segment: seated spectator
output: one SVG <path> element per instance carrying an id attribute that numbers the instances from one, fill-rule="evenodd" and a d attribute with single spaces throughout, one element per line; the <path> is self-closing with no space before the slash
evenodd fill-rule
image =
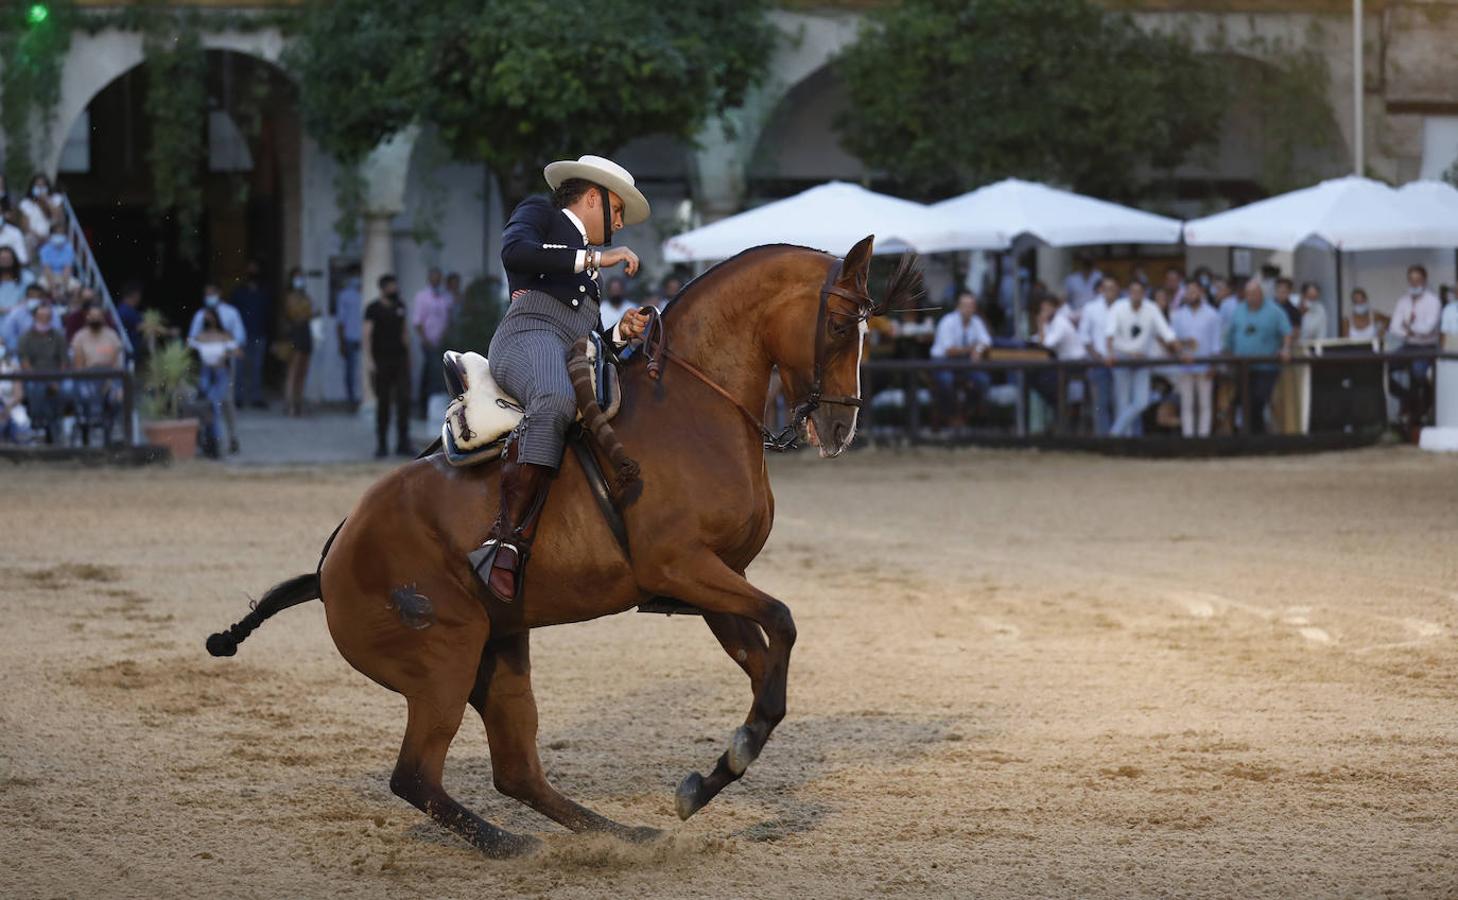
<path id="1" fill-rule="evenodd" d="M 62 318 L 62 324 L 68 345 L 85 326 L 88 312 L 93 306 L 104 313 L 105 323 L 109 328 L 115 329 L 117 324 L 110 314 L 106 313 L 96 289 L 89 287 L 84 287 L 75 292 L 67 305 L 67 311 Z"/>
<path id="2" fill-rule="evenodd" d="M 1087 352 L 1079 332 L 1076 314 L 1070 310 L 1068 304 L 1060 304 L 1056 298 L 1045 296 L 1038 309 L 1037 343 L 1054 353 L 1055 358 L 1061 361 L 1077 361 L 1087 358 Z M 1058 402 L 1058 375 L 1055 369 L 1038 369 L 1033 375 L 1030 384 L 1048 404 L 1056 409 Z M 1065 384 L 1069 389 L 1067 400 L 1077 402 L 1081 397 L 1081 392 L 1072 390 L 1082 385 L 1066 377 Z"/>
<path id="3" fill-rule="evenodd" d="M 50 181 L 44 174 L 38 173 L 33 177 L 28 195 L 20 201 L 19 208 L 22 218 L 22 226 L 26 236 L 28 248 L 35 250 L 49 237 L 54 210 Z"/>
<path id="4" fill-rule="evenodd" d="M 1396 301 L 1391 319 L 1391 333 L 1401 339 L 1401 349 L 1431 351 L 1437 347 L 1439 324 L 1442 312 L 1440 300 L 1427 286 L 1427 272 L 1423 266 L 1415 265 L 1408 268 L 1408 291 Z M 1396 377 L 1390 378 L 1391 392 L 1402 400 L 1405 423 L 1413 439 L 1432 402 L 1431 377 L 1433 359 L 1418 359 L 1392 366 L 1392 376 L 1407 372 L 1406 384 Z"/>
<path id="5" fill-rule="evenodd" d="M 22 266 L 28 264 L 29 258 L 25 236 L 21 228 L 12 221 L 17 215 L 9 212 L 0 214 L 0 248 L 9 248 Z"/>
<path id="6" fill-rule="evenodd" d="M 1327 328 L 1327 312 L 1321 299 L 1320 288 L 1315 282 L 1308 281 L 1302 285 L 1299 308 L 1300 314 L 1300 328 L 1299 339 L 1304 342 L 1322 340 L 1328 337 Z"/>
<path id="7" fill-rule="evenodd" d="M 84 307 L 84 326 L 70 342 L 71 367 L 76 370 L 119 369 L 124 365 L 123 343 L 119 335 L 108 323 L 99 303 L 92 302 Z M 110 423 L 121 403 L 122 385 L 117 379 L 102 380 L 77 380 L 75 392 L 85 424 L 102 423 L 103 435 L 110 435 Z M 83 441 L 88 437 L 83 430 Z"/>
<path id="8" fill-rule="evenodd" d="M 8 185 L 3 173 L 0 173 L 0 215 L 4 215 L 10 213 L 13 208 L 13 199 L 8 189 Z"/>
<path id="9" fill-rule="evenodd" d="M 1222 328 L 1220 315 L 1204 298 L 1204 290 L 1197 281 L 1186 286 L 1185 302 L 1173 313 L 1170 324 L 1175 336 L 1188 353 L 1196 357 L 1214 356 L 1220 353 Z M 1208 363 L 1181 366 L 1176 382 L 1180 400 L 1181 433 L 1185 437 L 1209 437 L 1212 429 L 1214 375 Z"/>
<path id="10" fill-rule="evenodd" d="M 1097 298 L 1080 308 L 1079 331 L 1088 356 L 1101 361 L 1107 354 L 1106 330 L 1109 312 L 1119 298 L 1119 284 L 1113 277 L 1106 277 L 1101 281 Z M 1086 376 L 1091 397 L 1093 423 L 1095 434 L 1101 437 L 1110 433 L 1113 420 L 1113 393 L 1111 368 L 1097 364 L 1088 370 Z"/>
<path id="11" fill-rule="evenodd" d="M 57 216 L 53 221 L 51 230 L 45 242 L 41 245 L 38 255 L 42 280 L 51 277 L 59 278 L 69 274 L 76 261 L 75 250 L 66 234 L 65 221 Z"/>
<path id="12" fill-rule="evenodd" d="M 67 349 L 61 331 L 55 322 L 54 309 L 48 304 L 41 304 L 35 309 L 30 326 L 19 341 L 18 354 L 23 372 L 64 372 L 67 368 Z M 25 389 L 29 414 L 36 427 L 46 429 L 48 443 L 55 443 L 57 421 L 69 398 L 64 381 L 29 381 Z"/>
<path id="13" fill-rule="evenodd" d="M 1142 283 L 1133 280 L 1128 287 L 1128 296 L 1116 302 L 1109 310 L 1105 330 L 1105 358 L 1112 368 L 1114 360 L 1139 360 L 1159 357 L 1158 348 L 1162 346 L 1172 354 L 1180 352 L 1173 332 L 1155 304 L 1145 302 L 1145 289 Z M 1115 418 L 1110 434 L 1117 436 L 1136 436 L 1142 434 L 1142 416 L 1150 401 L 1151 368 L 1144 366 L 1121 366 L 1113 369 L 1114 407 Z"/>
<path id="14" fill-rule="evenodd" d="M 938 322 L 930 352 L 931 358 L 935 359 L 976 361 L 984 358 L 993 341 L 978 312 L 977 296 L 971 290 L 964 290 L 958 294 L 956 308 Z M 986 371 L 975 369 L 939 370 L 934 374 L 943 399 L 942 408 L 956 410 L 951 414 L 954 428 L 965 423 L 965 405 L 957 403 L 956 395 L 959 387 L 967 390 L 967 405 L 981 404 L 990 385 L 990 376 Z"/>
<path id="15" fill-rule="evenodd" d="M 23 383 L 19 378 L 9 377 L 20 371 L 19 361 L 0 343 L 0 443 L 28 443 L 30 436 L 30 419 L 23 403 L 25 395 Z"/>
<path id="16" fill-rule="evenodd" d="M 1245 287 L 1245 303 L 1236 309 L 1224 333 L 1223 342 L 1230 354 L 1241 356 L 1280 356 L 1283 361 L 1289 359 L 1295 331 L 1287 314 L 1274 304 L 1266 302 L 1260 280 L 1252 278 Z M 1261 363 L 1249 366 L 1248 384 L 1252 420 L 1248 423 L 1251 433 L 1265 434 L 1265 413 L 1280 373 L 1279 364 Z"/>
<path id="17" fill-rule="evenodd" d="M 49 298 L 41 286 L 33 283 L 27 286 L 24 302 L 15 306 L 0 322 L 0 342 L 4 343 L 12 353 L 18 353 L 20 340 L 31 328 L 35 312 L 42 306 L 50 307 Z"/>
<path id="18" fill-rule="evenodd" d="M 217 308 L 205 307 L 201 312 L 195 333 L 187 342 L 198 353 L 200 364 L 198 387 L 199 395 L 209 404 L 210 414 L 203 448 L 211 456 L 220 456 L 223 445 L 223 424 L 227 426 L 230 452 L 236 452 L 237 446 L 233 402 L 232 377 L 234 361 L 243 354 L 242 345 L 235 333 L 224 325 L 221 315 Z"/>
<path id="19" fill-rule="evenodd" d="M 1360 340 L 1382 340 L 1385 336 L 1390 320 L 1385 316 L 1372 310 L 1367 292 L 1363 288 L 1357 287 L 1351 293 L 1351 315 L 1341 321 L 1340 336 Z"/>
<path id="20" fill-rule="evenodd" d="M 11 247 L 0 247 L 0 319 L 23 303 L 26 289 L 34 280 L 28 269 L 23 268 L 18 255 Z"/>

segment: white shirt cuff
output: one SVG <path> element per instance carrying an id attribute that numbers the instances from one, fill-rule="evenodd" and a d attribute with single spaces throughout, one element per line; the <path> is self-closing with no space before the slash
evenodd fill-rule
<path id="1" fill-rule="evenodd" d="M 574 267 L 574 273 L 579 273 L 583 272 L 585 268 L 586 253 L 585 249 L 576 251 Z"/>
<path id="2" fill-rule="evenodd" d="M 620 348 L 628 343 L 627 339 L 621 338 L 621 322 L 615 324 L 611 335 L 611 339 L 616 348 Z"/>

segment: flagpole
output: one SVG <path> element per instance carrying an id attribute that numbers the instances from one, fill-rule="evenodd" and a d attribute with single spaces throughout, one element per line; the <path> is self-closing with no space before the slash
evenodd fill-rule
<path id="1" fill-rule="evenodd" d="M 1363 40 L 1363 0 L 1353 0 L 1353 48 L 1354 134 L 1354 174 L 1361 178 L 1365 173 L 1365 160 L 1364 145 L 1365 141 L 1364 118 L 1364 63 Z"/>

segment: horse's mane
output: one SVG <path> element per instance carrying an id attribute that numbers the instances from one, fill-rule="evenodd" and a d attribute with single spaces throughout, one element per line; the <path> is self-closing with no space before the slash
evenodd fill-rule
<path id="1" fill-rule="evenodd" d="M 826 251 L 806 246 L 789 243 L 775 243 L 750 247 L 715 264 L 703 272 L 689 280 L 665 306 L 662 312 L 665 313 L 689 293 L 691 289 L 702 282 L 706 283 L 723 270 L 744 260 L 745 258 L 772 251 L 799 250 L 833 256 Z"/>
<path id="2" fill-rule="evenodd" d="M 924 295 L 924 289 L 921 270 L 914 253 L 903 253 L 895 270 L 886 283 L 886 293 L 872 311 L 872 315 L 882 315 L 892 311 L 908 307 Z M 664 314 L 701 282 L 707 282 L 721 270 L 752 256 L 773 251 L 797 250 L 820 254 L 836 259 L 836 255 L 816 248 L 791 243 L 776 243 L 751 247 L 715 264 L 686 283 L 680 290 L 663 308 Z"/>

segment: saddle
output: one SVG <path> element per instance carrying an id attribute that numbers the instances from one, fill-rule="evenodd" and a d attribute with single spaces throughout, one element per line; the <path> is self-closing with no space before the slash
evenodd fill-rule
<path id="1" fill-rule="evenodd" d="M 448 406 L 441 432 L 441 443 L 447 460 L 453 467 L 471 466 L 498 458 L 510 433 L 518 426 L 524 414 L 523 406 L 503 390 L 491 375 L 487 358 L 475 352 L 446 351 L 443 360 L 446 384 L 454 398 Z M 609 420 L 621 406 L 622 395 L 617 366 L 611 360 L 611 354 L 603 352 L 600 337 L 594 332 L 590 337 L 588 357 L 592 365 L 592 383 L 598 406 Z"/>

